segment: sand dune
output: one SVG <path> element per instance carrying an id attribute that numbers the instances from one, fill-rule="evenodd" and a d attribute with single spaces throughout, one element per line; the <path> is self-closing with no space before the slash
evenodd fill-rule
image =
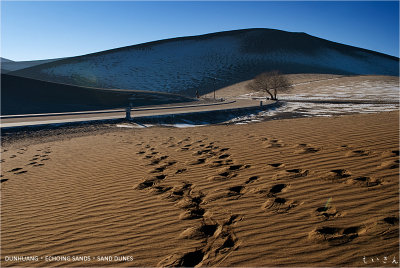
<path id="1" fill-rule="evenodd" d="M 398 75 L 399 58 L 368 50 L 333 42 L 299 32 L 289 32 L 271 29 L 245 29 L 213 33 L 203 35 L 168 39 L 119 48 L 81 56 L 67 58 L 12 72 L 13 75 L 61 83 L 90 87 L 130 89 L 152 91 L 159 91 L 182 94 L 188 96 L 194 96 L 197 89 L 203 95 L 216 89 L 250 79 L 264 71 L 279 70 L 284 73 L 293 74 L 301 72 L 349 75 L 354 74 Z"/>
<path id="2" fill-rule="evenodd" d="M 60 60 L 63 58 L 51 59 L 40 60 L 26 61 L 14 61 L 2 58 L 1 59 L 1 73 L 6 73 L 19 70 L 26 68 L 28 68 L 42 64 L 49 63 L 55 61 Z"/>
<path id="3" fill-rule="evenodd" d="M 48 130 L 47 136 L 8 139 L 3 137 L 1 190 L 2 194 L 1 227 L 2 266 L 101 266 L 312 266 L 365 266 L 363 256 L 369 266 L 377 266 L 370 259 L 387 257 L 390 264 L 394 257 L 399 261 L 399 181 L 399 112 L 388 112 L 372 115 L 357 115 L 327 118 L 309 118 L 273 121 L 244 125 L 223 125 L 181 129 L 167 128 L 123 129 L 105 125 L 100 131 L 73 136 L 68 129 L 60 135 Z M 11 256 L 39 256 L 37 261 L 5 261 Z M 72 259 L 76 256 L 86 256 L 90 261 Z M 45 256 L 58 256 L 70 259 L 63 261 Z"/>
<path id="4" fill-rule="evenodd" d="M 301 97 L 305 100 L 320 98 L 338 99 L 337 98 L 350 100 L 359 99 L 367 100 L 372 99 L 376 100 L 385 99 L 397 101 L 399 97 L 399 77 L 395 76 L 361 75 L 355 75 L 349 76 L 345 75 L 323 74 L 312 74 L 301 73 L 297 74 L 290 74 L 284 75 L 292 84 L 292 89 L 288 92 L 279 92 L 278 97 L 282 100 Z M 220 98 L 238 98 L 261 97 L 268 97 L 265 92 L 255 92 L 247 87 L 252 80 L 247 80 L 216 90 L 216 96 Z M 205 97 L 212 97 L 214 92 L 203 95 Z"/>
<path id="5" fill-rule="evenodd" d="M 18 114 L 31 114 L 40 113 L 63 112 L 84 111 L 120 108 L 126 107 L 130 104 L 133 106 L 141 106 L 171 103 L 187 102 L 193 100 L 181 96 L 159 92 L 153 92 L 137 91 L 118 89 L 106 89 L 86 87 L 80 87 L 66 84 L 62 84 L 3 74 L 1 76 L 1 94 L 2 98 L 1 103 L 1 115 Z"/>

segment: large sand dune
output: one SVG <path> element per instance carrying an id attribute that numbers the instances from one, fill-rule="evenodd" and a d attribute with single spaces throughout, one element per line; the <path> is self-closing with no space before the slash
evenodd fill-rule
<path id="1" fill-rule="evenodd" d="M 1 227 L 2 266 L 54 266 L 58 265 L 81 266 L 276 266 L 365 266 L 363 257 L 369 266 L 376 266 L 377 258 L 390 264 L 394 257 L 399 261 L 399 132 L 399 112 L 387 112 L 373 115 L 357 115 L 327 118 L 309 118 L 273 121 L 244 125 L 225 125 L 180 129 L 169 128 L 121 129 L 106 125 L 95 131 L 84 128 L 73 129 L 45 131 L 32 135 L 3 137 L 1 190 L 2 194 Z M 5 261 L 6 256 L 39 256 L 37 261 Z M 72 256 L 89 256 L 91 261 L 73 261 Z M 45 256 L 69 256 L 71 260 L 59 261 Z M 98 256 L 111 256 L 112 261 L 98 260 Z"/>
<path id="2" fill-rule="evenodd" d="M 12 72 L 15 75 L 56 82 L 84 86 L 170 92 L 193 96 L 197 89 L 203 95 L 215 89 L 250 79 L 262 72 L 269 70 L 279 70 L 284 73 L 305 73 L 353 74 L 398 75 L 399 58 L 372 51 L 333 42 L 302 33 L 288 32 L 270 29 L 244 29 L 246 30 L 229 31 L 196 36 L 168 39 L 105 51 L 76 57 L 67 58 Z"/>

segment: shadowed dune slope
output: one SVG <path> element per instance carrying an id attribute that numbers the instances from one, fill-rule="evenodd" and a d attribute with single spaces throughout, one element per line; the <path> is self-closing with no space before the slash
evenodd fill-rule
<path id="1" fill-rule="evenodd" d="M 376 258 L 399 261 L 399 112 L 324 118 L 310 118 L 272 121 L 245 125 L 224 125 L 182 129 L 166 128 L 150 128 L 140 129 L 114 128 L 110 125 L 97 132 L 92 128 L 81 135 L 69 135 L 68 128 L 56 135 L 29 135 L 12 143 L 4 143 L 2 154 L 2 191 L 1 228 L 2 266 L 49 266 L 98 267 L 104 265 L 138 267 L 170 266 L 225 267 L 310 267 L 345 266 L 364 267 L 364 255 L 369 266 L 377 267 Z M 91 261 L 73 260 L 4 261 L 5 256 L 89 256 Z M 112 256 L 112 261 L 98 260 L 96 256 Z M 114 259 L 114 256 L 131 256 L 130 260 Z"/>
<path id="2" fill-rule="evenodd" d="M 31 67 L 42 64 L 54 61 L 60 60 L 63 58 L 53 59 L 38 60 L 28 61 L 14 61 L 2 58 L 1 59 L 1 73 L 7 73 L 18 70 Z"/>
<path id="3" fill-rule="evenodd" d="M 14 72 L 11 74 L 44 80 L 79 85 L 106 88 L 118 88 L 182 93 L 192 96 L 197 88 L 202 95 L 216 88 L 219 88 L 252 78 L 263 71 L 277 69 L 285 73 L 316 73 L 398 75 L 398 69 L 399 59 L 388 55 L 337 43 L 311 36 L 307 34 L 268 29 L 247 29 L 241 30 L 213 33 L 199 36 L 176 38 L 152 42 L 69 58 L 28 68 Z"/>
<path id="4" fill-rule="evenodd" d="M 176 95 L 164 93 L 123 90 L 111 90 L 76 86 L 43 81 L 4 74 L 1 74 L 1 115 L 18 114 L 45 113 L 52 112 L 65 112 L 106 109 L 125 107 L 131 102 L 133 106 L 137 106 L 190 101 L 190 99 Z M 132 101 L 128 100 L 133 97 Z"/>

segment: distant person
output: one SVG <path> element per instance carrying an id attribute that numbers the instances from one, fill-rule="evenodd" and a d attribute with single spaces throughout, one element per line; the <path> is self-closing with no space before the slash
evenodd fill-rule
<path id="1" fill-rule="evenodd" d="M 200 95 L 199 97 L 199 93 L 197 89 L 196 91 L 195 95 L 196 93 L 196 98 L 199 99 Z"/>

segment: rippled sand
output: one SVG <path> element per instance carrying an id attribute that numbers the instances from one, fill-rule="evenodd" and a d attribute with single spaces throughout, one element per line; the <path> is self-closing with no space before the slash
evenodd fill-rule
<path id="1" fill-rule="evenodd" d="M 40 136 L 23 136 L 3 142 L 1 189 L 2 198 L 1 229 L 2 266 L 130 266 L 353 266 L 364 266 L 363 256 L 372 267 L 371 258 L 398 260 L 399 244 L 399 112 L 324 118 L 308 118 L 272 121 L 245 125 L 213 126 L 180 129 L 159 127 L 134 129 L 105 125 L 100 132 L 83 128 L 83 132 L 49 130 Z M 37 256 L 37 260 L 11 260 L 23 256 Z"/>

